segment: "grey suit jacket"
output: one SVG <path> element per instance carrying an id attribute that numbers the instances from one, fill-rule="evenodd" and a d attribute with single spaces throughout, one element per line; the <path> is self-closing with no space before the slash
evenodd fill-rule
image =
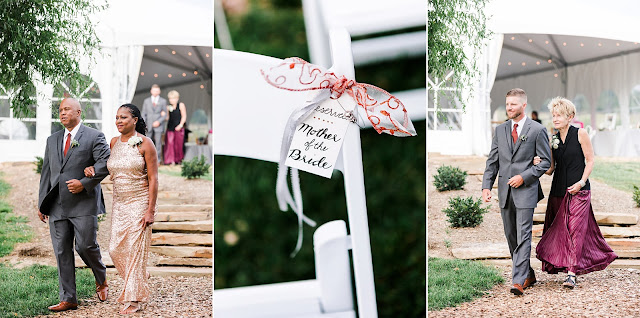
<path id="1" fill-rule="evenodd" d="M 507 198 L 510 190 L 516 208 L 535 208 L 538 201 L 544 198 L 538 178 L 549 169 L 551 156 L 548 136 L 545 127 L 527 117 L 517 142 L 513 144 L 511 133 L 511 120 L 507 121 L 497 127 L 494 134 L 490 153 L 487 160 L 482 185 L 482 189 L 491 189 L 498 175 L 498 189 L 500 208 L 507 208 Z M 524 184 L 517 188 L 512 188 L 507 184 L 509 179 L 518 174 L 524 178 Z M 543 161 L 537 165 L 533 165 L 533 156 L 539 156 Z"/>
<path id="2" fill-rule="evenodd" d="M 167 100 L 161 97 L 160 96 L 157 103 L 154 107 L 152 101 L 151 96 L 144 100 L 142 109 L 141 113 L 149 131 L 154 130 L 161 133 L 164 132 L 166 119 L 167 115 Z M 152 126 L 154 121 L 160 121 L 160 126 L 155 128 Z M 164 112 L 164 116 L 162 116 L 161 112 Z"/>
<path id="3" fill-rule="evenodd" d="M 81 124 L 75 138 L 79 145 L 69 149 L 66 158 L 63 154 L 63 144 L 65 129 L 53 133 L 47 140 L 40 181 L 39 196 L 39 209 L 44 215 L 49 215 L 52 205 L 59 201 L 63 209 L 68 217 L 95 215 L 105 212 L 104 203 L 100 182 L 109 174 L 107 168 L 107 161 L 110 155 L 110 149 L 102 132 Z M 84 190 L 77 194 L 73 194 L 67 189 L 66 180 L 77 179 L 83 184 Z M 90 178 L 85 177 L 84 169 L 90 166 L 95 166 L 95 176 Z"/>

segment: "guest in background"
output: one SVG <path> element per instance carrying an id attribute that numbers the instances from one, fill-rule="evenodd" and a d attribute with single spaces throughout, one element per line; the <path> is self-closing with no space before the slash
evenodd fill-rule
<path id="1" fill-rule="evenodd" d="M 165 144 L 164 160 L 164 164 L 180 164 L 184 157 L 184 151 L 183 151 L 185 136 L 184 138 L 185 131 L 184 127 L 187 117 L 186 108 L 185 104 L 179 101 L 179 93 L 173 90 L 168 93 L 169 103 L 167 107 L 167 128 Z"/>
<path id="2" fill-rule="evenodd" d="M 151 126 L 148 130 L 148 137 L 153 141 L 158 157 L 158 162 L 162 162 L 162 156 L 163 152 L 162 145 L 162 136 L 165 130 L 165 121 L 167 117 L 166 110 L 167 100 L 159 96 L 161 91 L 159 85 L 153 83 L 151 90 L 150 89 L 151 96 L 144 100 L 142 110 L 142 117 L 146 123 L 151 123 Z"/>
<path id="3" fill-rule="evenodd" d="M 542 124 L 541 120 L 539 119 L 537 111 L 532 111 L 531 118 L 533 120 L 541 124 Z"/>

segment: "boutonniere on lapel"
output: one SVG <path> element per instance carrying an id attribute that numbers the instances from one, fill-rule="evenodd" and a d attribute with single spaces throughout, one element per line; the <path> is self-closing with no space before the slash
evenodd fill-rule
<path id="1" fill-rule="evenodd" d="M 80 146 L 79 142 L 76 140 L 72 140 L 70 144 L 71 149 L 72 148 Z"/>
<path id="2" fill-rule="evenodd" d="M 559 138 L 555 135 L 552 136 L 551 147 L 554 149 L 558 149 L 559 144 L 560 142 Z"/>
<path id="3" fill-rule="evenodd" d="M 526 141 L 528 136 L 526 135 L 524 135 L 519 138 L 522 142 L 525 142 Z"/>
<path id="4" fill-rule="evenodd" d="M 130 137 L 127 143 L 131 146 L 134 147 L 141 144 L 143 141 L 143 139 L 141 137 L 137 136 L 134 136 Z"/>

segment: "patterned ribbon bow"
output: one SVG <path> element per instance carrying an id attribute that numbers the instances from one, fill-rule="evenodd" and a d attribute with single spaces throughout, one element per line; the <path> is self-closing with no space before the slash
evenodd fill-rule
<path id="1" fill-rule="evenodd" d="M 298 170 L 291 168 L 291 182 L 293 190 L 293 197 L 289 189 L 286 180 L 289 168 L 284 164 L 291 144 L 296 127 L 319 105 L 327 99 L 337 99 L 345 93 L 352 97 L 358 106 L 352 111 L 360 114 L 363 111 L 375 130 L 379 133 L 385 133 L 400 137 L 417 135 L 415 130 L 401 101 L 386 91 L 378 87 L 353 81 L 296 57 L 286 59 L 280 64 L 271 68 L 267 71 L 261 70 L 262 75 L 269 84 L 275 87 L 291 91 L 319 91 L 314 97 L 303 106 L 293 111 L 287 122 L 283 136 L 276 185 L 276 194 L 280 210 L 287 211 L 289 206 L 298 216 L 299 233 L 296 247 L 291 256 L 295 256 L 302 246 L 302 232 L 303 222 L 315 227 L 316 223 L 303 214 L 302 202 Z"/>

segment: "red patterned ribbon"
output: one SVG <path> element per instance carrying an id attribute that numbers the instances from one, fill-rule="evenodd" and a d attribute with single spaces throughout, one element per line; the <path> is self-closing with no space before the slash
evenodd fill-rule
<path id="1" fill-rule="evenodd" d="M 347 79 L 343 76 L 338 76 L 334 73 L 296 57 L 286 59 L 280 64 L 262 73 L 267 82 L 277 88 L 293 91 L 330 90 L 330 98 L 336 99 L 346 92 L 365 111 L 366 117 L 378 133 L 386 133 L 396 136 L 415 136 L 416 132 L 402 102 L 397 98 L 386 91 L 373 85 L 360 83 Z"/>

